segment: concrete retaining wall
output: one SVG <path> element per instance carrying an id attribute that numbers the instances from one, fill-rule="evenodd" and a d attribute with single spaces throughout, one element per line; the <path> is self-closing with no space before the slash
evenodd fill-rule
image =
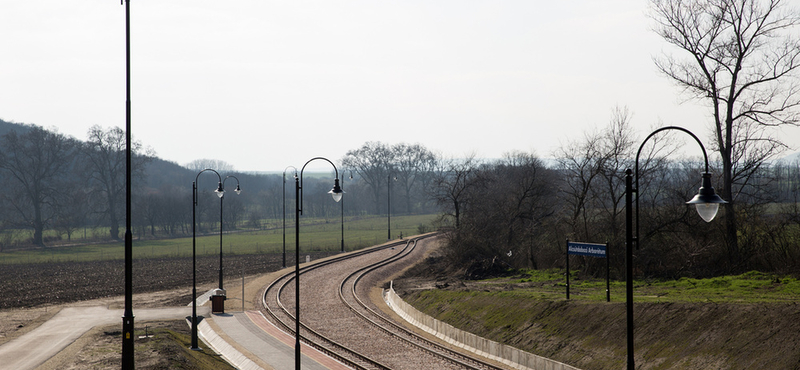
<path id="1" fill-rule="evenodd" d="M 391 308 L 406 321 L 435 336 L 454 345 L 505 364 L 514 368 L 522 370 L 579 370 L 578 368 L 539 356 L 523 351 L 513 347 L 489 340 L 459 329 L 424 314 L 402 300 L 395 292 L 391 286 L 388 290 L 384 291 L 384 299 Z"/>

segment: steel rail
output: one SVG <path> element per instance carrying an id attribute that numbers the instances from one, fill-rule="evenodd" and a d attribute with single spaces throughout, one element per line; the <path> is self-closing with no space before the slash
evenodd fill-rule
<path id="1" fill-rule="evenodd" d="M 322 335 L 300 322 L 302 327 L 320 340 L 325 342 L 330 346 L 355 358 L 351 359 L 346 357 L 340 353 L 328 348 L 323 344 L 301 335 L 300 339 L 310 346 L 344 363 L 357 369 L 390 369 L 389 367 L 358 352 L 344 346 Z M 267 302 L 267 296 L 271 290 L 275 288 L 279 282 L 283 281 L 276 293 L 276 302 L 283 314 L 294 320 L 296 318 L 286 308 L 280 300 L 280 295 L 287 284 L 294 280 L 294 272 L 290 272 L 281 276 L 268 285 L 262 296 L 262 304 L 265 310 L 268 314 L 283 330 L 292 335 L 296 335 L 295 331 L 291 324 L 284 321 L 275 313 Z M 396 242 L 376 247 L 363 250 L 343 256 L 339 256 L 307 266 L 301 267 L 300 274 L 334 263 L 395 247 L 402 244 L 402 242 Z M 359 361 L 371 367 L 366 367 L 355 361 Z"/>
<path id="2" fill-rule="evenodd" d="M 417 240 L 413 240 L 413 245 L 411 249 L 400 253 L 390 258 L 362 268 L 350 274 L 340 283 L 339 292 L 340 300 L 349 307 L 351 311 L 378 328 L 389 334 L 410 344 L 460 366 L 476 370 L 483 369 L 502 370 L 502 368 L 493 365 L 482 360 L 451 349 L 421 336 L 378 313 L 363 302 L 356 292 L 356 286 L 363 277 L 379 268 L 394 262 L 410 254 L 416 246 Z M 347 281 L 352 279 L 353 281 L 350 292 L 357 303 L 370 314 L 389 326 L 396 332 L 370 318 L 346 300 L 344 292 Z"/>
<path id="3" fill-rule="evenodd" d="M 369 308 L 356 293 L 356 286 L 360 280 L 370 272 L 406 257 L 416 248 L 417 242 L 433 235 L 428 235 L 408 240 L 400 251 L 386 258 L 361 268 L 345 277 L 340 284 L 338 294 L 340 299 L 351 311 L 373 326 L 395 338 L 452 363 L 473 370 L 483 369 L 500 370 L 501 368 L 479 359 L 451 349 L 423 337 L 413 332 Z M 317 332 L 301 322 L 300 326 L 314 338 L 301 335 L 300 339 L 311 346 L 356 369 L 389 369 L 389 367 L 357 351 L 351 349 Z M 280 296 L 289 283 L 294 280 L 294 273 L 290 272 L 281 276 L 269 284 L 262 295 L 262 305 L 269 316 L 285 331 L 294 335 L 293 324 L 294 316 L 281 301 Z M 335 263 L 402 245 L 402 242 L 396 242 L 317 262 L 300 268 L 301 274 Z M 350 292 L 358 305 L 387 325 L 381 324 L 360 311 L 344 297 L 345 284 L 350 280 L 354 281 Z M 278 285 L 275 301 L 283 315 L 289 317 L 292 321 L 283 321 L 267 302 L 267 297 Z"/>

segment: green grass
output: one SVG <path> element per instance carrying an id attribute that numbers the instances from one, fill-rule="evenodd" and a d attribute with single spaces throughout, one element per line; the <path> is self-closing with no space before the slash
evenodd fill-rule
<path id="1" fill-rule="evenodd" d="M 634 301 L 639 302 L 718 302 L 741 303 L 774 302 L 794 302 L 800 299 L 800 282 L 797 278 L 753 271 L 744 274 L 703 279 L 682 278 L 678 280 L 634 280 Z M 493 294 L 514 296 L 521 298 L 534 298 L 552 300 L 565 299 L 566 295 L 565 277 L 563 270 L 551 269 L 549 270 L 526 270 L 510 279 L 506 278 L 506 282 L 519 285 L 514 290 L 493 292 Z M 580 301 L 606 301 L 606 283 L 604 279 L 579 279 L 575 273 L 570 279 L 570 299 Z M 610 281 L 611 302 L 620 302 L 625 300 L 625 291 L 626 285 L 624 281 Z M 485 284 L 495 286 L 503 283 L 503 278 L 483 280 Z"/>
<path id="2" fill-rule="evenodd" d="M 796 303 L 800 297 L 800 282 L 794 277 L 755 272 L 705 279 L 684 279 L 665 281 L 636 280 L 634 291 L 637 355 L 653 369 L 752 368 L 754 364 L 765 364 L 759 368 L 794 368 L 796 361 L 791 343 L 797 332 L 792 319 L 797 310 Z M 570 277 L 571 299 L 566 301 L 564 271 L 554 269 L 541 271 L 517 271 L 517 275 L 478 281 L 464 281 L 465 285 L 454 285 L 455 289 L 410 290 L 403 298 L 419 310 L 460 329 L 540 355 L 583 368 L 600 369 L 624 369 L 625 347 L 625 282 L 612 282 L 612 303 L 605 303 L 605 280 Z M 722 359 L 719 365 L 708 361 Z"/>
<path id="3" fill-rule="evenodd" d="M 0 252 L 0 264 L 63 262 L 68 261 L 86 261 L 124 259 L 124 242 L 107 243 L 30 249 Z M 222 237 L 223 253 L 237 254 L 276 253 L 283 251 L 283 227 L 276 229 L 227 233 Z M 301 219 L 300 232 L 300 251 L 335 251 L 341 249 L 342 231 L 340 220 L 336 219 Z M 345 218 L 344 233 L 345 249 L 349 251 L 383 243 L 387 238 L 387 219 L 383 217 L 371 217 L 369 218 Z M 137 258 L 192 256 L 192 236 L 178 238 L 151 240 L 133 240 L 133 258 Z M 431 229 L 430 224 L 438 215 L 392 216 L 392 238 L 419 234 L 420 225 Z M 198 255 L 219 255 L 220 239 L 218 232 L 196 237 L 196 251 Z M 295 223 L 287 221 L 286 230 L 286 251 L 295 251 Z"/>

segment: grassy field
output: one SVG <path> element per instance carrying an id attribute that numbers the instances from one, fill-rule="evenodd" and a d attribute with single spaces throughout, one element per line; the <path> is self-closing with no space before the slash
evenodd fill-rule
<path id="1" fill-rule="evenodd" d="M 638 302 L 688 303 L 707 302 L 744 303 L 795 302 L 800 298 L 800 282 L 797 278 L 753 271 L 744 274 L 703 279 L 682 278 L 678 280 L 634 280 L 634 299 Z M 566 290 L 564 270 L 525 270 L 512 277 L 483 280 L 482 284 L 491 291 L 491 287 L 505 287 L 511 284 L 516 288 L 509 291 L 498 290 L 494 293 L 501 295 L 513 295 L 522 298 L 528 298 L 552 300 L 565 299 Z M 574 273 L 570 279 L 570 299 L 578 301 L 601 302 L 606 300 L 606 281 L 602 279 L 579 279 Z M 626 285 L 624 281 L 612 281 L 610 285 L 612 303 L 625 301 L 625 289 Z"/>
<path id="2" fill-rule="evenodd" d="M 0 264 L 65 262 L 70 261 L 88 261 L 124 259 L 124 242 L 87 244 L 68 246 L 50 247 L 0 252 Z M 277 253 L 283 250 L 284 231 L 282 227 L 267 230 L 253 231 L 238 231 L 224 234 L 222 239 L 223 253 L 229 254 Z M 333 251 L 341 249 L 342 229 L 339 219 L 331 220 L 307 218 L 302 220 L 300 227 L 300 252 L 323 251 Z M 387 240 L 387 219 L 383 217 L 345 218 L 344 226 L 344 239 L 345 247 L 348 251 L 382 243 Z M 133 256 L 136 258 L 192 256 L 192 236 L 178 238 L 151 240 L 133 240 Z M 419 234 L 421 229 L 430 230 L 432 222 L 438 215 L 392 216 L 392 238 Z M 220 238 L 218 232 L 196 237 L 196 252 L 199 256 L 219 254 Z M 287 221 L 286 230 L 286 251 L 294 253 L 295 248 L 295 223 Z"/>

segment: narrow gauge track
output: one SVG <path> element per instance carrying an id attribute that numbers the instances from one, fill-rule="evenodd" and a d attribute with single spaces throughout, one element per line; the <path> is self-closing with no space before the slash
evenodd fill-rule
<path id="1" fill-rule="evenodd" d="M 308 344 L 356 369 L 416 369 L 425 368 L 448 369 L 500 369 L 477 359 L 463 355 L 426 340 L 398 325 L 387 324 L 388 319 L 364 319 L 370 316 L 381 317 L 379 313 L 361 314 L 363 301 L 357 307 L 347 301 L 361 301 L 357 296 L 343 291 L 345 286 L 355 289 L 352 284 L 368 273 L 402 259 L 415 251 L 418 238 L 405 243 L 399 242 L 339 257 L 301 268 L 303 291 L 314 290 L 313 298 L 307 293 L 301 295 L 302 334 L 301 339 Z M 285 288 L 293 292 L 294 273 L 290 272 L 277 279 L 264 290 L 262 302 L 267 317 L 284 330 L 294 335 L 294 296 L 284 292 Z"/>

